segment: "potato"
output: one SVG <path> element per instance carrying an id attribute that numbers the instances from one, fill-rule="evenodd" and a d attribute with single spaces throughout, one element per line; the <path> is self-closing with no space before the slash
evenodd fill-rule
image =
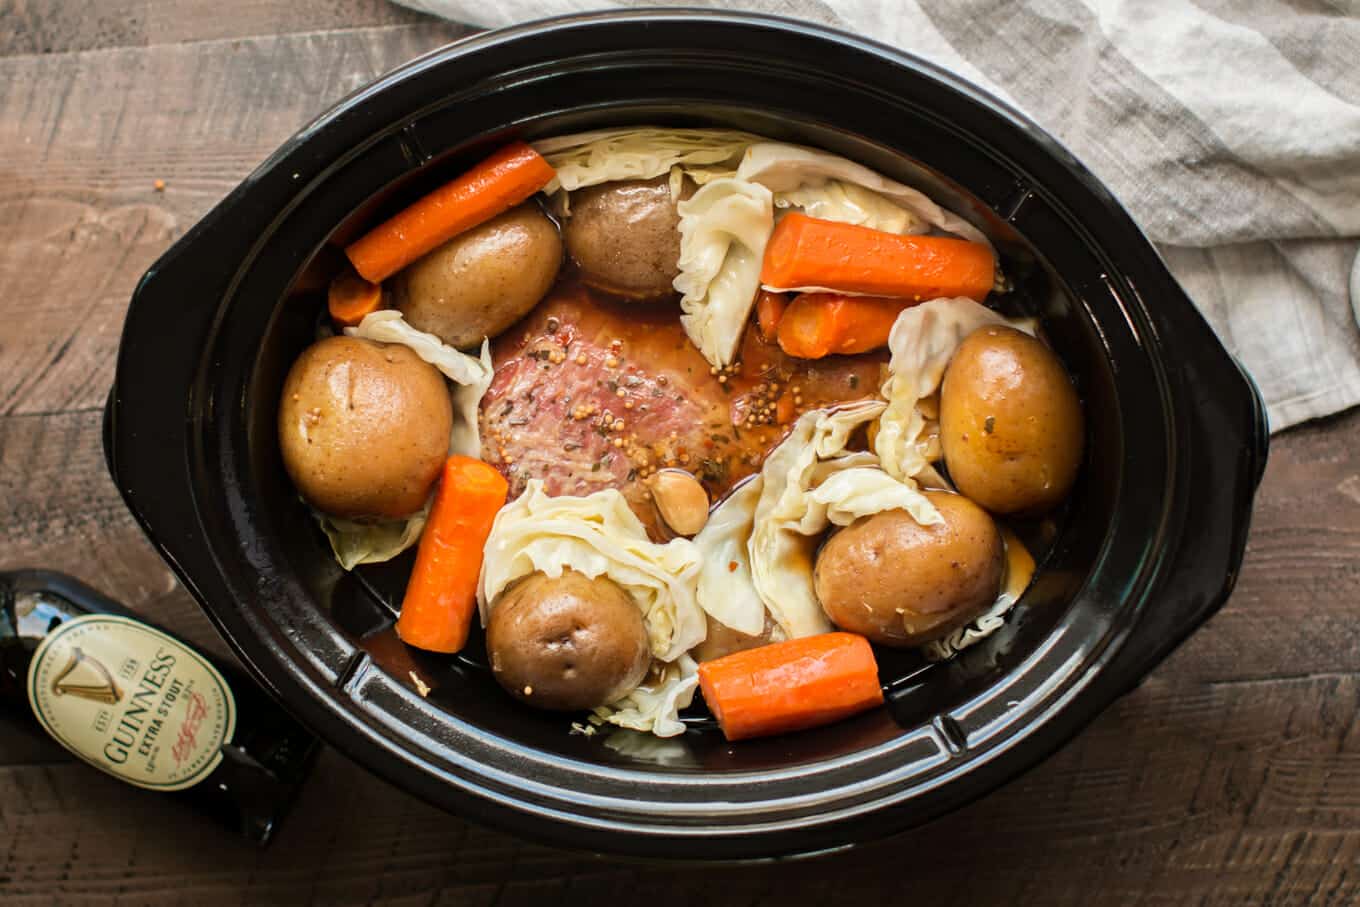
<path id="1" fill-rule="evenodd" d="M 1007 326 L 981 327 L 962 342 L 946 370 L 940 395 L 941 444 L 948 472 L 960 492 L 993 513 L 1038 515 L 1052 508 L 1065 498 L 1074 483 L 1082 457 L 1084 430 L 1082 410 L 1073 386 L 1056 355 L 1037 339 Z"/>
<path id="2" fill-rule="evenodd" d="M 494 677 L 511 695 L 530 705 L 551 710 L 586 710 L 613 702 L 636 687 L 644 679 L 651 662 L 647 633 L 639 607 L 619 585 L 605 577 L 589 578 L 568 568 L 556 580 L 536 571 L 505 590 L 494 604 L 486 630 L 486 644 Z"/>
<path id="3" fill-rule="evenodd" d="M 563 235 L 567 251 L 579 266 L 583 282 L 611 294 L 634 300 L 659 299 L 673 295 L 680 251 L 679 216 L 670 192 L 668 174 L 649 180 L 614 181 L 578 190 L 570 195 L 571 214 L 564 224 Z"/>
<path id="4" fill-rule="evenodd" d="M 277 424 L 285 468 L 304 499 L 326 514 L 355 519 L 407 517 L 423 505 L 447 455 L 452 424 L 452 405 L 443 375 L 408 348 L 338 335 L 313 344 L 298 357 L 285 379 Z"/>
<path id="5" fill-rule="evenodd" d="M 945 521 L 943 525 L 922 526 L 903 510 L 888 511 L 864 517 L 832 535 L 821 548 L 814 566 L 814 590 L 827 616 L 840 628 L 864 635 L 873 642 L 896 647 L 916 646 L 940 637 L 971 620 L 995 601 L 1003 578 L 1004 552 L 1002 537 L 990 515 L 965 497 L 947 492 L 925 492 Z"/>
<path id="6" fill-rule="evenodd" d="M 543 297 L 554 282 L 562 261 L 562 242 L 555 224 L 534 202 L 527 202 L 445 243 L 403 270 L 393 280 L 393 303 L 412 326 L 439 336 L 445 343 L 458 348 L 479 346 L 484 337 L 495 337 L 533 308 Z"/>

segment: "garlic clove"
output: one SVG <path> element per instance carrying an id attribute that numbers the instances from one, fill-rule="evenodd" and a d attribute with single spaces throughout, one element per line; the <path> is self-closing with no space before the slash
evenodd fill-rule
<path id="1" fill-rule="evenodd" d="M 707 493 L 698 479 L 685 470 L 671 468 L 658 471 L 646 481 L 661 518 L 672 531 L 681 536 L 693 536 L 703 528 L 708 519 L 710 502 Z"/>

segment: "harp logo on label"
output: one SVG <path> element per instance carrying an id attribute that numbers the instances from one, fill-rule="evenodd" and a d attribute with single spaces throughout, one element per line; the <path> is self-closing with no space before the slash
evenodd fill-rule
<path id="1" fill-rule="evenodd" d="M 33 710 L 45 729 L 69 750 L 91 764 L 130 783 L 151 789 L 180 790 L 199 782 L 222 761 L 221 747 L 231 739 L 235 722 L 235 701 L 223 677 L 212 665 L 170 637 L 137 621 L 115 615 L 88 615 L 66 622 L 48 634 L 31 660 L 26 687 Z"/>

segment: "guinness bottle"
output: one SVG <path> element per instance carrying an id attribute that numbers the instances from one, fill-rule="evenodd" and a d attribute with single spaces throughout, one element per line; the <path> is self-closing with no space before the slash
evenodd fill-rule
<path id="1" fill-rule="evenodd" d="M 132 785 L 166 793 L 212 816 L 259 843 L 267 842 L 310 767 L 317 740 L 238 669 L 203 655 L 71 577 L 45 570 L 0 571 L 0 705 L 35 723 L 82 760 Z"/>

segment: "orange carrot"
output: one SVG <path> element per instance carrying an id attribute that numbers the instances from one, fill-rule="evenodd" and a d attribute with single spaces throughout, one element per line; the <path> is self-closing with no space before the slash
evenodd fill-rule
<path id="1" fill-rule="evenodd" d="M 857 225 L 811 218 L 798 211 L 785 215 L 776 226 L 766 246 L 761 275 L 762 284 L 780 291 L 814 286 L 838 292 L 900 297 L 916 301 L 963 296 L 981 302 L 994 284 L 994 254 L 984 245 L 954 238 L 895 234 Z"/>
<path id="2" fill-rule="evenodd" d="M 369 314 L 382 308 L 382 292 L 381 285 L 369 282 L 348 270 L 339 275 L 331 282 L 328 293 L 328 307 L 331 318 L 341 326 L 356 326 Z"/>
<path id="3" fill-rule="evenodd" d="M 778 339 L 781 349 L 790 356 L 812 360 L 834 354 L 850 355 L 865 352 L 886 346 L 892 326 L 901 311 L 917 303 L 899 298 L 839 295 L 826 293 L 799 294 L 789 306 L 779 324 Z"/>
<path id="4" fill-rule="evenodd" d="M 786 392 L 779 397 L 776 402 L 776 420 L 778 424 L 783 425 L 787 424 L 792 421 L 796 413 L 796 406 L 791 393 Z"/>
<path id="5" fill-rule="evenodd" d="M 452 456 L 447 460 L 419 546 L 396 627 L 397 635 L 407 644 L 430 651 L 454 654 L 465 645 L 476 604 L 476 593 L 485 544 L 497 513 L 505 502 L 509 485 L 494 467 L 470 457 Z"/>
<path id="6" fill-rule="evenodd" d="M 788 298 L 786 294 L 776 293 L 762 290 L 757 297 L 756 309 L 758 326 L 762 337 L 768 342 L 775 342 L 778 325 L 788 304 Z"/>
<path id="7" fill-rule="evenodd" d="M 502 148 L 456 179 L 422 198 L 346 247 L 345 251 L 358 273 L 370 282 L 379 283 L 447 241 L 522 202 L 552 179 L 556 172 L 534 149 L 522 142 L 514 142 Z"/>
<path id="8" fill-rule="evenodd" d="M 735 653 L 701 664 L 698 670 L 703 697 L 730 741 L 782 733 L 830 723 L 877 705 L 883 701 L 876 662 L 871 647 L 864 637 L 846 632 L 834 632 L 776 643 Z"/>

